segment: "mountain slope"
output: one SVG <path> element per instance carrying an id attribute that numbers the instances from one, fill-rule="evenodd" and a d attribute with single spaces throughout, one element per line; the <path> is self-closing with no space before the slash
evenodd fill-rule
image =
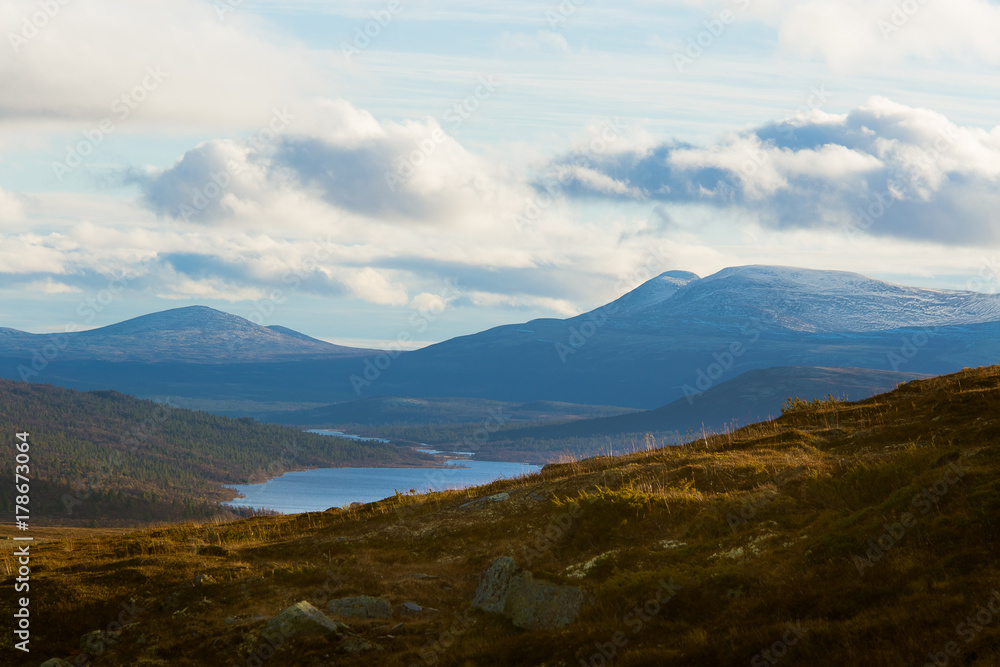
<path id="1" fill-rule="evenodd" d="M 479 397 L 510 401 L 555 400 L 585 404 L 606 404 L 651 409 L 679 399 L 707 373 L 715 385 L 749 370 L 782 366 L 847 367 L 925 374 L 941 374 L 1000 361 L 1000 295 L 902 287 L 843 272 L 753 266 L 727 269 L 702 280 L 670 271 L 606 306 L 567 320 L 541 319 L 450 340 L 402 356 L 374 382 L 357 384 L 362 395 L 445 395 Z M 364 364 L 357 363 L 354 377 L 363 378 Z"/>
<path id="2" fill-rule="evenodd" d="M 528 438 L 544 439 L 586 437 L 635 433 L 674 434 L 681 440 L 688 438 L 687 434 L 715 433 L 779 416 L 786 401 L 792 397 L 807 401 L 826 399 L 828 395 L 858 401 L 893 389 L 900 384 L 929 376 L 924 375 L 862 369 L 791 367 L 776 367 L 749 371 L 735 378 L 712 387 L 703 393 L 680 399 L 658 409 L 631 414 L 573 421 L 569 423 L 505 431 L 502 436 L 509 439 Z"/>
<path id="3" fill-rule="evenodd" d="M 1000 534 L 1000 367 L 914 382 L 866 401 L 809 408 L 723 436 L 682 446 L 545 467 L 539 474 L 471 490 L 394 498 L 353 509 L 248 520 L 222 525 L 186 526 L 32 544 L 32 559 L 46 565 L 31 578 L 45 594 L 32 601 L 32 640 L 47 653 L 34 657 L 15 655 L 10 664 L 37 665 L 42 658 L 77 656 L 82 635 L 105 628 L 131 597 L 139 615 L 99 656 L 103 665 L 168 664 L 227 665 L 265 658 L 274 667 L 326 665 L 613 665 L 620 667 L 752 665 L 909 667 L 927 664 L 982 666 L 1000 665 L 1000 628 L 995 613 L 1000 567 L 996 552 Z M 543 581 L 583 588 L 587 601 L 576 621 L 557 629 L 520 630 L 504 617 L 470 608 L 482 573 L 499 556 L 508 556 Z M 328 602 L 356 595 L 384 596 L 393 605 L 411 601 L 436 610 L 384 619 L 340 618 L 358 638 L 286 638 L 276 650 L 266 639 L 267 620 L 302 599 L 332 617 Z M 0 615 L 13 614 L 14 596 L 1 596 Z"/>
<path id="4" fill-rule="evenodd" d="M 263 327 L 240 317 L 202 306 L 193 306 L 155 313 L 97 329 L 63 334 L 31 334 L 10 329 L 0 330 L 0 357 L 31 359 L 36 352 L 66 360 L 155 363 L 169 362 L 228 363 L 297 359 L 365 356 L 373 351 L 333 345 L 281 327 Z M 57 351 L 56 355 L 45 352 L 46 348 Z"/>
<path id="5" fill-rule="evenodd" d="M 7 434 L 29 431 L 35 447 L 32 456 L 31 508 L 33 524 L 85 524 L 97 520 L 110 523 L 206 517 L 220 513 L 218 502 L 235 496 L 221 485 L 258 481 L 296 469 L 319 467 L 418 465 L 427 461 L 426 457 L 406 449 L 379 443 L 366 443 L 306 433 L 285 427 L 173 408 L 113 392 L 82 393 L 50 386 L 0 380 L 0 426 Z M 0 473 L 13 480 L 15 461 L 13 455 L 0 458 Z M 12 494 L 0 494 L 0 511 L 12 512 Z"/>
<path id="6" fill-rule="evenodd" d="M 520 404 L 482 399 L 376 397 L 315 408 L 300 410 L 262 413 L 258 417 L 263 421 L 304 426 L 385 425 L 482 423 L 486 421 L 501 424 L 505 423 L 616 415 L 633 411 L 629 409 L 604 406 L 589 406 L 552 402 L 539 402 Z"/>

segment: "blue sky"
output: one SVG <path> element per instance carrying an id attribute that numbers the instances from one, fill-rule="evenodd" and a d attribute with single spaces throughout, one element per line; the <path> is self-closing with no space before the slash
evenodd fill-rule
<path id="1" fill-rule="evenodd" d="M 424 343 L 536 317 L 563 317 L 592 309 L 664 270 L 691 270 L 703 276 L 733 265 L 764 263 L 847 270 L 910 285 L 993 291 L 1000 285 L 1000 129 L 997 125 L 1000 5 L 984 0 L 954 0 L 950 3 L 841 0 L 630 0 L 615 2 L 302 1 L 110 0 L 12 0 L 0 12 L 0 248 L 0 326 L 40 332 L 88 328 L 167 308 L 200 303 L 344 344 L 379 345 L 405 335 Z"/>

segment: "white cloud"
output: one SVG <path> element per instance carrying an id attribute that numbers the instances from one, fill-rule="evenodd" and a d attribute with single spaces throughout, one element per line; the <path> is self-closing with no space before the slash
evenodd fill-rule
<path id="1" fill-rule="evenodd" d="M 1000 126 L 990 131 L 957 125 L 936 112 L 901 105 L 876 96 L 846 115 L 833 115 L 816 112 L 807 117 L 761 126 L 705 147 L 670 143 L 614 155 L 590 156 L 587 174 L 566 171 L 578 156 L 571 155 L 553 164 L 552 173 L 571 175 L 568 192 L 609 197 L 634 197 L 637 191 L 648 199 L 739 208 L 756 214 L 767 224 L 784 228 L 809 227 L 846 227 L 860 233 L 940 241 L 953 244 L 1000 241 Z"/>
<path id="2" fill-rule="evenodd" d="M 0 114 L 10 122 L 19 118 L 31 122 L 41 119 L 96 124 L 105 118 L 119 124 L 125 118 L 159 124 L 227 127 L 252 127 L 266 120 L 273 106 L 293 105 L 304 98 L 303 91 L 321 92 L 330 86 L 331 76 L 312 63 L 322 60 L 257 20 L 249 12 L 238 12 L 221 21 L 211 3 L 194 0 L 76 0 L 60 5 L 59 12 L 35 33 L 24 28 L 24 19 L 41 12 L 37 0 L 8 0 L 0 5 L 0 34 L 17 43 L 5 45 L 8 55 L 0 59 Z M 24 40 L 20 33 L 35 34 Z"/>

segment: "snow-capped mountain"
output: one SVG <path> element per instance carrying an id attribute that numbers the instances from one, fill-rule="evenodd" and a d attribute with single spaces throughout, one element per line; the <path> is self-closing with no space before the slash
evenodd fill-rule
<path id="1" fill-rule="evenodd" d="M 679 281 L 677 272 L 669 272 L 646 283 L 605 308 L 617 318 L 651 324 L 675 325 L 681 323 L 725 326 L 756 322 L 793 331 L 857 333 L 884 331 L 903 328 L 966 325 L 1000 321 L 1000 296 L 972 292 L 908 287 L 880 281 L 855 273 L 770 266 L 730 267 L 703 279 L 688 273 Z M 611 309 L 615 304 L 627 304 L 626 308 Z"/>
<path id="2" fill-rule="evenodd" d="M 154 313 L 97 329 L 63 334 L 32 334 L 11 329 L 0 329 L 0 357 L 31 358 L 37 351 L 45 359 L 58 357 L 63 360 L 81 359 L 90 361 L 145 362 L 155 363 L 169 361 L 222 362 L 270 361 L 282 359 L 355 356 L 366 354 L 370 351 L 333 345 L 282 327 L 264 327 L 238 316 L 202 306 L 193 306 Z"/>

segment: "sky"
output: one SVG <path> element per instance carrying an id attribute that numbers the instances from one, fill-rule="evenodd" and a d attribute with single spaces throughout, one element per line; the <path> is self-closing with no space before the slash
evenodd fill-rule
<path id="1" fill-rule="evenodd" d="M 538 317 L 568 317 L 598 307 L 666 270 L 686 270 L 705 276 L 734 265 L 771 264 L 851 271 L 906 285 L 994 292 L 1000 287 L 1000 92 L 995 75 L 1000 59 L 1000 3 L 983 0 L 561 0 L 376 0 L 5 0 L 0 10 L 0 273 L 0 326 L 41 333 L 94 328 L 151 312 L 198 304 L 350 346 L 391 347 L 401 338 L 424 344 Z"/>

